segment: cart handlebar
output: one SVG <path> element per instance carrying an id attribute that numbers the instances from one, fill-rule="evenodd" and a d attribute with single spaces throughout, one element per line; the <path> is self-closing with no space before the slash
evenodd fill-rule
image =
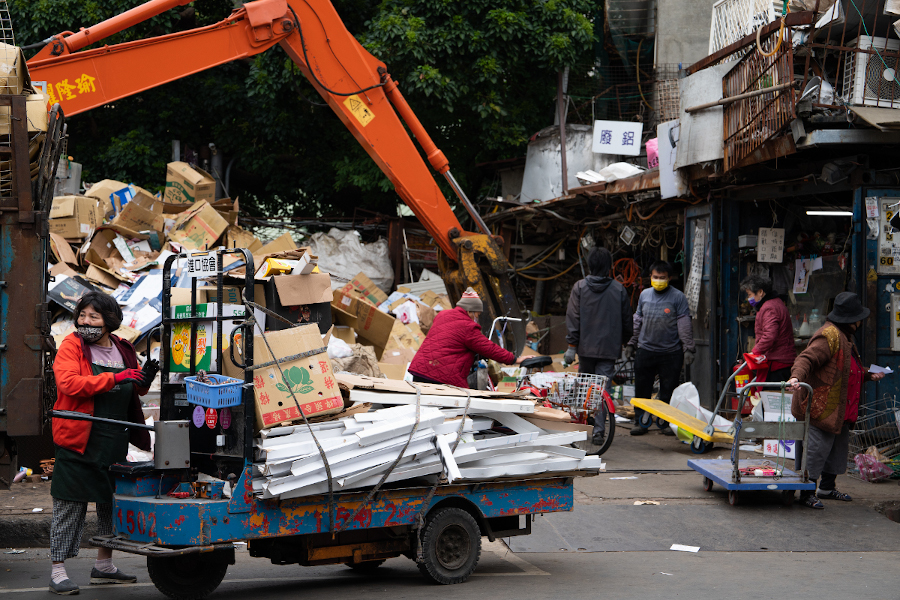
<path id="1" fill-rule="evenodd" d="M 51 410 L 50 415 L 55 418 L 99 422 L 117 425 L 127 428 L 139 428 L 154 431 L 156 427 L 142 423 L 138 423 L 98 417 L 74 411 L 69 411 Z"/>
<path id="2" fill-rule="evenodd" d="M 751 387 L 767 388 L 772 389 L 781 389 L 786 388 L 786 382 L 749 382 L 740 390 L 739 394 L 742 404 L 744 399 L 749 392 Z M 799 382 L 797 385 L 806 389 L 811 396 L 813 393 L 813 389 L 809 383 Z"/>

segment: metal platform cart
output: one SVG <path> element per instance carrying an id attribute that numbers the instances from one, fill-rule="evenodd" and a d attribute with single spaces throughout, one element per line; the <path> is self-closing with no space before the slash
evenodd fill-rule
<path id="1" fill-rule="evenodd" d="M 744 422 L 738 418 L 735 422 L 731 459 L 688 459 L 688 466 L 703 475 L 703 487 L 710 492 L 715 482 L 728 490 L 728 500 L 731 505 L 738 505 L 741 492 L 766 490 L 781 491 L 783 503 L 788 506 L 793 503 L 795 490 L 815 490 L 816 484 L 809 480 L 807 468 L 807 450 L 811 402 L 808 401 L 804 422 Z M 796 472 L 784 466 L 788 459 L 765 460 L 763 464 L 755 464 L 749 459 L 742 468 L 739 455 L 739 448 L 742 439 L 763 438 L 783 440 L 803 440 L 800 472 Z M 750 382 L 739 393 L 741 404 L 752 387 L 774 390 L 783 390 L 784 383 Z M 810 385 L 801 382 L 800 386 L 806 389 L 811 400 L 813 391 Z"/>

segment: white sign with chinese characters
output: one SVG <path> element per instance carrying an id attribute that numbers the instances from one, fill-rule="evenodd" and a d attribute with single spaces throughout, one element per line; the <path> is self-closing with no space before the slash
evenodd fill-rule
<path id="1" fill-rule="evenodd" d="M 761 263 L 781 263 L 783 259 L 785 232 L 784 228 L 760 228 L 758 234 L 757 261 Z"/>
<path id="2" fill-rule="evenodd" d="M 182 259 L 181 263 L 183 268 L 182 273 L 191 278 L 201 278 L 213 276 L 217 275 L 217 256 L 215 252 L 201 252 L 189 254 L 187 259 Z"/>
<path id="3" fill-rule="evenodd" d="M 606 121 L 595 121 L 594 124 L 592 149 L 593 153 L 635 156 L 640 154 L 642 145 L 641 140 L 643 124 L 636 122 Z"/>

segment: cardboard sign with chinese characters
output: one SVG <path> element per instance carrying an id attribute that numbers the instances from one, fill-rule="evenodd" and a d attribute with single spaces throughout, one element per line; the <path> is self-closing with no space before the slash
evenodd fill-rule
<path id="1" fill-rule="evenodd" d="M 636 156 L 641 153 L 643 124 L 637 122 L 603 121 L 594 121 L 592 152 L 597 153 L 619 155 Z"/>
<path id="2" fill-rule="evenodd" d="M 296 403 L 300 403 L 306 417 L 326 415 L 340 412 L 344 406 L 342 395 L 333 375 L 332 366 L 318 327 L 312 324 L 266 333 L 268 343 L 277 358 L 283 359 L 310 351 L 319 351 L 309 356 L 282 362 L 280 366 L 274 365 L 254 370 L 254 390 L 256 401 L 256 416 L 257 426 L 262 429 L 302 419 Z M 254 346 L 254 363 L 262 364 L 275 360 L 264 343 L 257 342 Z"/>

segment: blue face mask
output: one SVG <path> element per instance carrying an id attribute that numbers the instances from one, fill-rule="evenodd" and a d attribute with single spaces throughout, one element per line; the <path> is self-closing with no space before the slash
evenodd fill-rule
<path id="1" fill-rule="evenodd" d="M 749 305 L 753 308 L 756 308 L 759 304 L 759 303 L 756 299 L 751 297 L 748 300 Z"/>

